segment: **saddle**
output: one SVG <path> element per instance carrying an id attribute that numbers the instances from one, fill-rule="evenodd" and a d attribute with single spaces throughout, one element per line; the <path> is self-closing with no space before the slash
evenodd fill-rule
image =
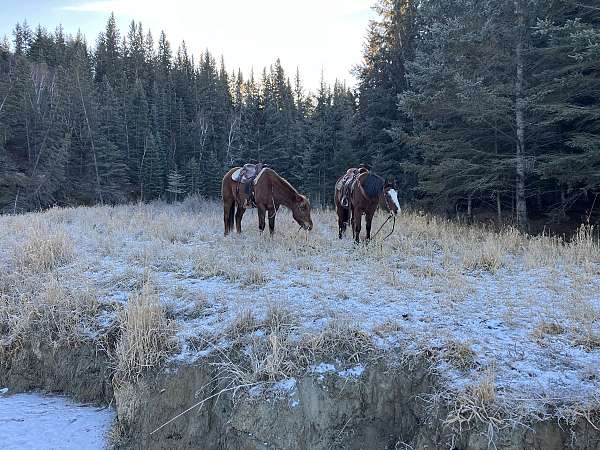
<path id="1" fill-rule="evenodd" d="M 259 162 L 258 164 L 246 164 L 232 174 L 232 179 L 244 186 L 245 199 L 243 205 L 244 208 L 255 208 L 256 206 L 254 195 L 254 182 L 263 169 L 267 166 Z M 239 198 L 239 185 L 237 188 L 237 194 Z"/>
<path id="2" fill-rule="evenodd" d="M 253 182 L 256 177 L 265 166 L 260 163 L 256 164 L 245 164 L 244 166 L 233 173 L 232 177 L 234 181 L 239 182 L 245 184 Z"/>
<path id="3" fill-rule="evenodd" d="M 341 206 L 344 208 L 350 208 L 350 203 L 349 199 L 354 189 L 354 187 L 359 175 L 368 171 L 366 168 L 361 167 L 359 168 L 350 168 L 343 177 L 339 181 L 338 187 L 341 191 L 342 195 L 341 200 Z"/>

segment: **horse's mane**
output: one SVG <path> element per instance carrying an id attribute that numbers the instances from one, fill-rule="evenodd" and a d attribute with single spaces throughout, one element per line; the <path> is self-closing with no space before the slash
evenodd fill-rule
<path id="1" fill-rule="evenodd" d="M 379 197 L 384 187 L 385 182 L 383 178 L 377 175 L 369 173 L 364 179 L 362 183 L 363 188 L 368 197 L 373 199 Z"/>
<path id="2" fill-rule="evenodd" d="M 269 168 L 265 169 L 271 172 L 272 172 L 281 183 L 295 194 L 300 196 L 300 194 L 286 179 L 281 176 L 276 172 L 272 169 Z"/>

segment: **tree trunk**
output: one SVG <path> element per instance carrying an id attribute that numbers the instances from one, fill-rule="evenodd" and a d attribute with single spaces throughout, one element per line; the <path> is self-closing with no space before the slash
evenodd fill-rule
<path id="1" fill-rule="evenodd" d="M 467 220 L 470 224 L 472 221 L 472 194 L 470 194 L 468 195 L 467 206 Z"/>
<path id="2" fill-rule="evenodd" d="M 502 220 L 501 198 L 500 192 L 496 192 L 496 198 L 497 214 L 497 218 L 498 224 L 500 224 Z"/>
<path id="3" fill-rule="evenodd" d="M 525 143 L 525 130 L 524 113 L 525 101 L 523 97 L 524 93 L 524 68 L 523 45 L 525 29 L 525 18 L 522 4 L 522 0 L 515 0 L 515 13 L 518 24 L 518 34 L 516 46 L 516 94 L 515 103 L 517 143 L 516 150 L 516 215 L 517 227 L 523 231 L 527 231 L 528 227 L 527 209 L 525 193 L 525 163 L 524 159 Z"/>
<path id="4" fill-rule="evenodd" d="M 561 207 L 560 211 L 559 222 L 560 222 L 567 218 L 566 211 L 567 202 L 566 197 L 565 186 L 561 184 Z"/>
<path id="5" fill-rule="evenodd" d="M 99 174 L 98 165 L 92 131 L 91 128 L 83 95 L 80 81 L 79 76 L 79 72 L 77 69 L 76 74 L 76 78 L 81 101 L 90 141 L 91 145 L 94 167 L 98 192 L 99 196 L 100 204 L 104 204 L 102 191 Z"/>

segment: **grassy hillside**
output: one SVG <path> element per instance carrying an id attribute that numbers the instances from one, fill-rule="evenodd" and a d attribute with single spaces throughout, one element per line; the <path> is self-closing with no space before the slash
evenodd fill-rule
<path id="1" fill-rule="evenodd" d="M 302 374 L 335 372 L 356 379 L 373 359 L 385 358 L 393 365 L 417 356 L 428 358 L 443 382 L 439 392 L 426 400 L 433 406 L 443 404 L 450 407 L 447 424 L 458 429 L 475 419 L 497 427 L 534 417 L 572 420 L 582 416 L 597 424 L 600 399 L 600 247 L 591 229 L 583 228 L 569 244 L 552 237 L 526 237 L 509 228 L 499 233 L 479 227 L 464 227 L 428 216 L 402 214 L 390 239 L 356 247 L 349 238 L 338 240 L 335 214 L 329 210 L 313 212 L 314 231 L 299 231 L 288 213 L 278 215 L 275 238 L 258 234 L 255 212 L 246 214 L 244 235 L 223 237 L 221 205 L 190 199 L 178 205 L 157 204 L 48 210 L 44 213 L 0 217 L 0 368 L 9 366 L 11 359 L 28 343 L 39 341 L 57 346 L 76 346 L 91 341 L 111 357 L 116 383 L 128 383 L 161 366 L 199 361 L 208 355 L 221 355 L 220 373 L 230 387 L 269 386 Z M 240 350 L 235 360 L 228 357 L 232 349 Z M 383 213 L 377 213 L 377 223 L 384 221 Z"/>

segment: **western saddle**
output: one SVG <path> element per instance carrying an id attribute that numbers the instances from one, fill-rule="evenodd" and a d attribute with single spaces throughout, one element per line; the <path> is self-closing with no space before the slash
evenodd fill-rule
<path id="1" fill-rule="evenodd" d="M 369 168 L 366 164 L 362 164 L 357 168 L 352 168 L 348 169 L 346 173 L 340 181 L 338 186 L 341 191 L 342 196 L 340 201 L 342 208 L 350 208 L 350 197 L 354 189 L 355 184 L 358 179 L 358 176 L 363 173 L 369 172 Z"/>
<path id="2" fill-rule="evenodd" d="M 252 164 L 248 163 L 233 173 L 232 179 L 244 187 L 245 198 L 243 204 L 243 208 L 255 208 L 256 204 L 254 196 L 254 182 L 257 177 L 265 167 L 267 166 L 261 163 Z M 236 193 L 239 199 L 240 186 L 238 184 Z"/>

